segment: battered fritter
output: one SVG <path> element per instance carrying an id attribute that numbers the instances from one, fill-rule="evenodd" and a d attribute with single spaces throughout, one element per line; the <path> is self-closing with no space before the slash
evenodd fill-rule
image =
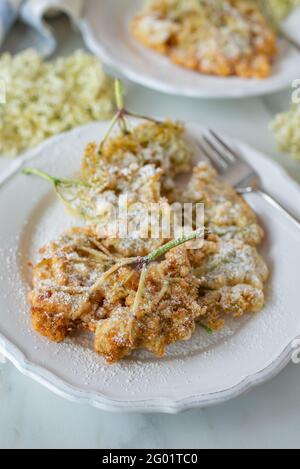
<path id="1" fill-rule="evenodd" d="M 142 270 L 134 258 L 145 255 L 168 240 L 129 239 L 129 240 L 107 239 L 103 232 L 104 223 L 98 212 L 86 228 L 74 228 L 55 241 L 40 250 L 40 260 L 33 268 L 33 289 L 29 296 L 32 309 L 32 322 L 36 331 L 54 341 L 59 342 L 75 330 L 85 328 L 95 333 L 95 350 L 106 358 L 108 363 L 114 363 L 130 355 L 135 349 L 146 348 L 159 357 L 163 356 L 168 345 L 181 340 L 189 340 L 198 324 L 210 331 L 218 330 L 223 327 L 227 316 L 240 317 L 245 314 L 258 313 L 264 307 L 264 284 L 268 276 L 268 269 L 256 249 L 264 235 L 255 215 L 243 199 L 227 184 L 218 180 L 217 174 L 209 164 L 201 163 L 194 168 L 192 176 L 184 191 L 178 192 L 174 185 L 166 190 L 163 183 L 171 174 L 172 180 L 178 172 L 178 160 L 169 157 L 176 154 L 176 144 L 183 153 L 179 166 L 186 171 L 190 166 L 191 153 L 183 142 L 183 129 L 177 134 L 179 127 L 169 124 L 167 132 L 176 132 L 175 140 L 165 133 L 164 146 L 153 145 L 148 134 L 143 143 L 144 154 L 151 153 L 152 171 L 158 171 L 159 177 L 146 176 L 148 169 L 148 158 L 139 158 L 140 148 L 130 145 L 129 136 L 114 137 L 106 146 L 104 153 L 99 154 L 96 145 L 89 146 L 84 159 L 83 168 L 84 180 L 90 183 L 92 178 L 96 180 L 98 202 L 106 198 L 109 190 L 111 197 L 128 190 L 133 199 L 143 194 L 145 207 L 155 201 L 163 201 L 165 208 L 174 199 L 180 202 L 205 203 L 206 231 L 204 243 L 196 250 L 185 244 L 170 251 L 162 258 L 155 261 Z M 132 164 L 137 164 L 138 177 L 132 177 L 124 171 L 124 158 L 134 159 Z M 138 132 L 151 129 L 151 134 L 161 132 L 160 124 L 151 123 L 138 128 Z M 103 181 L 107 181 L 108 176 L 115 175 L 107 184 L 99 185 L 99 173 Z M 137 136 L 133 130 L 130 141 L 137 142 Z M 136 183 L 142 173 L 145 179 L 143 184 Z M 94 185 L 91 195 L 93 200 L 96 193 Z"/>
<path id="2" fill-rule="evenodd" d="M 229 76 L 234 75 L 244 78 L 264 78 L 270 75 L 272 62 L 277 52 L 276 35 L 269 25 L 257 1 L 253 0 L 148 0 L 144 8 L 132 21 L 132 32 L 139 42 L 169 57 L 175 64 L 207 74 L 222 76 Z"/>

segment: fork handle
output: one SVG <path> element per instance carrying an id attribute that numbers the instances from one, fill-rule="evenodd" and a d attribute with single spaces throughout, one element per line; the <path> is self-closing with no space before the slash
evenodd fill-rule
<path id="1" fill-rule="evenodd" d="M 283 215 L 291 221 L 299 228 L 300 228 L 300 220 L 298 219 L 286 208 L 271 195 L 267 192 L 261 188 L 257 188 L 253 190 L 254 193 L 258 193 L 261 197 L 278 210 L 279 210 L 282 215 Z"/>

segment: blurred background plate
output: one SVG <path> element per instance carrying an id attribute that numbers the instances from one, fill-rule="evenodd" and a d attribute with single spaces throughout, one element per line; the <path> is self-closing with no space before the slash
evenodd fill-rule
<path id="1" fill-rule="evenodd" d="M 171 63 L 169 59 L 139 44 L 132 36 L 130 32 L 130 22 L 135 13 L 141 8 L 142 2 L 138 0 L 88 0 L 85 6 L 84 19 L 81 23 L 81 29 L 88 45 L 94 53 L 100 57 L 106 64 L 111 66 L 122 75 L 137 83 L 159 91 L 171 94 L 191 97 L 214 98 L 233 98 L 262 95 L 272 93 L 290 86 L 293 80 L 300 75 L 300 52 L 286 40 L 280 40 L 280 53 L 273 66 L 273 73 L 269 78 L 262 80 L 229 77 L 225 78 L 205 75 L 182 68 Z"/>
<path id="2" fill-rule="evenodd" d="M 299 29 L 300 21 L 300 7 L 298 7 L 283 21 L 282 25 L 282 29 L 287 38 L 290 38 L 294 43 L 298 45 L 300 51 L 300 33 Z"/>

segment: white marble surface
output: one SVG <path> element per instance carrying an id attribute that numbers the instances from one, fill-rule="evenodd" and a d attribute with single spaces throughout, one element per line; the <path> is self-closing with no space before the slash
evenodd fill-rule
<path id="1" fill-rule="evenodd" d="M 189 412 L 178 416 L 160 415 L 126 415 L 110 414 L 68 402 L 56 396 L 39 385 L 24 377 L 9 363 L 0 364 L 0 448 L 175 448 L 300 448 L 300 367 L 291 364 L 279 377 L 252 392 L 233 401 L 214 408 Z M 170 97 L 129 84 L 127 100 L 129 108 L 149 114 L 168 116 L 215 127 L 247 142 L 268 154 L 282 164 L 296 180 L 300 181 L 300 165 L 277 153 L 272 135 L 267 126 L 275 113 L 286 108 L 289 102 L 290 90 L 265 98 L 257 98 L 234 101 L 219 101 L 213 102 Z M 66 53 L 82 44 L 79 35 L 71 32 L 63 19 L 53 22 L 61 41 L 58 54 Z M 30 44 L 33 38 L 24 28 L 17 27 L 5 45 L 5 49 L 16 50 Z M 10 163 L 0 158 L 0 171 Z"/>

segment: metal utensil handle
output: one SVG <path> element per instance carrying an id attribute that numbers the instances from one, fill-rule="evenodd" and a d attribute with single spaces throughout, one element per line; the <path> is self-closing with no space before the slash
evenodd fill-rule
<path id="1" fill-rule="evenodd" d="M 281 34 L 284 39 L 291 45 L 300 52 L 300 47 L 299 43 L 298 43 L 287 35 L 285 32 L 281 31 Z"/>
<path id="2" fill-rule="evenodd" d="M 259 194 L 261 197 L 278 210 L 286 217 L 291 221 L 300 229 L 300 220 L 295 217 L 291 212 L 280 203 L 271 195 L 263 189 L 258 188 L 254 190 L 254 192 Z"/>

